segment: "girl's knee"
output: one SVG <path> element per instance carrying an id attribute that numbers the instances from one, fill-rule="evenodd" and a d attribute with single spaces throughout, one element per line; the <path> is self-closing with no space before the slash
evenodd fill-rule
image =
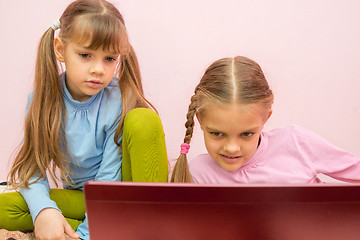
<path id="1" fill-rule="evenodd" d="M 55 201 L 58 207 L 61 211 L 65 218 L 73 219 L 84 220 L 85 216 L 85 203 L 84 196 L 83 192 L 78 190 L 60 189 L 50 189 L 50 198 L 54 201 Z"/>
<path id="2" fill-rule="evenodd" d="M 1 193 L 0 196 L 0 228 L 6 229 L 10 231 L 18 230 L 22 231 L 27 230 L 32 230 L 33 228 L 32 219 L 27 205 L 25 201 L 21 195 L 17 192 L 9 192 L 5 193 Z"/>
<path id="3" fill-rule="evenodd" d="M 127 130 L 133 132 L 144 133 L 144 131 L 163 131 L 162 124 L 159 116 L 153 110 L 146 108 L 136 108 L 132 110 L 126 115 L 124 122 L 124 131 Z"/>
<path id="4" fill-rule="evenodd" d="M 0 196 L 0 212 L 5 211 L 12 211 L 15 209 L 17 209 L 23 212 L 29 212 L 29 211 L 28 207 L 24 199 L 19 192 L 8 192 L 6 193 L 1 193 Z"/>

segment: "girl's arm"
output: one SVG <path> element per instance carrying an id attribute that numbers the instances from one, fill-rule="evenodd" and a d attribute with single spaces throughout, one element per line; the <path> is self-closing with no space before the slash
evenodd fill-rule
<path id="1" fill-rule="evenodd" d="M 328 143 L 328 145 L 324 145 L 317 150 L 320 152 L 320 158 L 315 160 L 314 162 L 318 171 L 318 172 L 338 180 L 340 181 L 356 183 L 360 183 L 360 159 L 354 155 Z"/>
<path id="2" fill-rule="evenodd" d="M 65 240 L 64 232 L 76 240 L 79 237 L 71 227 L 66 220 L 59 209 L 54 201 L 50 199 L 49 193 L 50 187 L 47 179 L 40 179 L 39 181 L 31 185 L 29 189 L 21 188 L 20 187 L 19 191 L 24 198 L 28 205 L 33 222 L 37 239 L 54 239 Z M 36 177 L 31 180 L 31 182 L 36 181 Z"/>
<path id="3" fill-rule="evenodd" d="M 40 212 L 42 210 L 46 208 L 51 208 L 56 209 L 60 211 L 55 202 L 51 200 L 49 195 L 50 187 L 47 179 L 40 179 L 38 182 L 34 183 L 29 186 L 29 189 L 23 188 L 19 188 L 19 191 L 25 200 L 29 208 L 32 217 L 34 223 L 35 219 Z M 34 182 L 37 178 L 35 177 L 29 182 Z"/>
<path id="4" fill-rule="evenodd" d="M 320 173 L 341 181 L 359 183 L 360 181 L 360 159 L 354 155 L 335 146 L 316 134 L 309 131 L 305 129 L 299 129 L 300 134 L 299 135 L 301 139 L 301 145 L 307 146 L 304 148 L 308 159 L 316 170 L 318 174 Z"/>
<path id="5" fill-rule="evenodd" d="M 75 239 L 79 237 L 73 230 L 64 217 L 54 201 L 50 199 L 49 193 L 50 187 L 47 178 L 42 178 L 36 182 L 37 176 L 35 176 L 29 181 L 34 183 L 29 186 L 29 188 L 19 188 L 20 195 L 22 195 L 28 206 L 35 230 L 35 234 L 38 239 L 63 239 L 65 240 L 65 236 L 64 232 L 70 236 Z M 28 94 L 28 99 L 26 107 L 26 113 L 27 113 L 33 98 L 33 93 Z"/>

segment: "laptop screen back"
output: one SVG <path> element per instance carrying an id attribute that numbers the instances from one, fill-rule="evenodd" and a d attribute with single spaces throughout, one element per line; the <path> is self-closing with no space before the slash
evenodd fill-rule
<path id="1" fill-rule="evenodd" d="M 187 184 L 149 183 L 99 182 L 92 181 L 85 184 L 85 195 L 89 226 L 91 240 L 109 239 L 138 240 L 146 239 L 153 240 L 210 240 L 214 239 L 239 240 L 243 239 L 274 240 L 312 239 L 317 240 L 360 240 L 360 185 L 319 184 L 313 185 L 209 185 Z"/>

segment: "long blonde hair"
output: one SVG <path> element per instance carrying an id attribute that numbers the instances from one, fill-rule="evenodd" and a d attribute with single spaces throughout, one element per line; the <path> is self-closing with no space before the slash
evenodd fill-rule
<path id="1" fill-rule="evenodd" d="M 63 98 L 63 91 L 59 76 L 60 73 L 58 63 L 55 56 L 53 42 L 56 31 L 50 27 L 43 35 L 39 44 L 35 70 L 33 98 L 25 119 L 24 139 L 15 156 L 13 164 L 8 176 L 9 182 L 14 188 L 25 187 L 45 177 L 47 169 L 52 180 L 59 180 L 55 173 L 56 168 L 60 169 L 61 178 L 71 185 L 70 173 L 68 167 L 68 157 L 65 136 L 66 109 Z M 157 111 L 144 96 L 143 91 L 138 61 L 134 50 L 129 42 L 124 21 L 122 15 L 114 5 L 104 0 L 78 0 L 71 3 L 65 10 L 60 19 L 60 27 L 59 36 L 65 44 L 69 41 L 74 41 L 78 43 L 83 43 L 91 38 L 90 49 L 96 49 L 101 47 L 105 50 L 113 50 L 120 53 L 120 61 L 117 70 L 118 83 L 120 87 L 122 96 L 122 111 L 117 122 L 117 127 L 114 140 L 117 145 L 121 147 L 122 128 L 125 115 L 135 107 L 150 107 Z M 28 183 L 33 177 L 37 177 L 36 181 Z"/>
<path id="2" fill-rule="evenodd" d="M 235 102 L 240 104 L 259 103 L 264 107 L 264 114 L 271 108 L 273 101 L 273 94 L 261 68 L 255 61 L 245 57 L 238 56 L 233 58 L 224 58 L 216 61 L 207 68 L 200 82 L 195 89 L 194 94 L 188 107 L 187 120 L 185 124 L 186 130 L 184 139 L 184 143 L 190 144 L 193 132 L 194 124 L 194 116 L 201 113 L 204 108 L 209 104 L 216 103 L 230 103 Z M 180 154 L 175 165 L 171 178 L 171 182 L 193 182 L 189 169 L 186 154 Z"/>

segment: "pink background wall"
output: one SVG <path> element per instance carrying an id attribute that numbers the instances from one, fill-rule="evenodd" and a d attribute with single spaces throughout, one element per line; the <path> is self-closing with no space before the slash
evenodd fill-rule
<path id="1" fill-rule="evenodd" d="M 238 55 L 248 56 L 260 63 L 275 94 L 274 112 L 265 129 L 277 128 L 286 124 L 295 123 L 314 131 L 336 145 L 351 152 L 360 157 L 360 147 L 356 137 L 360 135 L 360 70 L 360 27 L 360 2 L 356 0 L 212 0 L 113 0 L 123 14 L 126 22 L 131 41 L 138 55 L 142 71 L 145 93 L 158 109 L 165 129 L 169 160 L 177 158 L 184 134 L 184 122 L 190 97 L 204 70 L 210 63 L 219 58 Z M 0 61 L 1 83 L 0 107 L 2 111 L 0 121 L 0 180 L 4 180 L 9 169 L 8 159 L 22 137 L 24 112 L 27 94 L 31 89 L 37 44 L 42 34 L 61 14 L 70 1 L 24 0 L 0 1 L 1 56 Z M 196 125 L 189 158 L 205 151 L 199 126 Z"/>

